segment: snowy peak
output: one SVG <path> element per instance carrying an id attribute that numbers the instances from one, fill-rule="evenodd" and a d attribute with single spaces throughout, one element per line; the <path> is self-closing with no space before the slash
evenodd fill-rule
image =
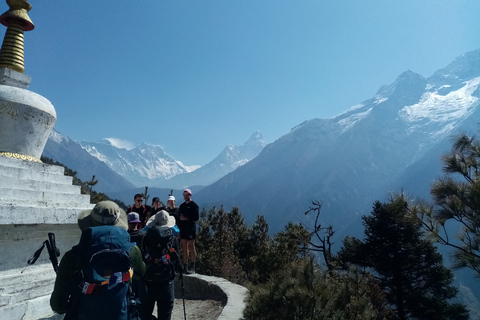
<path id="1" fill-rule="evenodd" d="M 77 171 L 77 177 L 84 181 L 90 180 L 94 174 L 98 181 L 95 190 L 104 192 L 111 191 L 118 191 L 134 187 L 132 184 L 120 175 L 112 170 L 103 162 L 92 156 L 87 152 L 76 142 L 52 129 L 42 155 L 52 159 L 61 163 L 73 170 Z"/>
<path id="2" fill-rule="evenodd" d="M 407 105 L 412 105 L 418 102 L 421 96 L 424 94 L 426 86 L 426 79 L 422 76 L 409 70 L 404 72 L 391 84 L 380 87 L 375 96 L 357 105 L 353 106 L 344 112 L 334 117 L 332 120 L 339 128 L 339 133 L 343 133 L 348 131 L 363 120 L 372 117 L 376 117 L 375 122 L 384 123 L 390 119 L 401 109 Z"/>
<path id="3" fill-rule="evenodd" d="M 429 83 L 436 85 L 446 85 L 444 84 L 454 85 L 476 77 L 480 76 L 480 49 L 473 51 L 469 52 L 458 57 L 452 62 L 444 68 L 437 71 L 428 79 Z"/>
<path id="4" fill-rule="evenodd" d="M 416 122 L 425 119 L 435 122 L 443 122 L 456 119 L 464 116 L 474 104 L 478 101 L 478 97 L 474 96 L 473 95 L 480 83 L 480 77 L 476 77 L 464 83 L 464 86 L 457 90 L 451 91 L 445 95 L 439 94 L 438 90 L 431 92 L 426 92 L 418 103 L 411 106 L 404 107 L 400 112 L 400 116 L 407 122 Z"/>
<path id="5" fill-rule="evenodd" d="M 233 145 L 227 145 L 223 150 L 215 159 L 217 162 L 223 166 L 227 166 L 233 169 L 246 163 L 249 160 L 242 158 L 241 148 Z"/>
<path id="6" fill-rule="evenodd" d="M 340 134 L 348 132 L 356 132 L 361 135 L 371 130 L 381 131 L 383 125 L 391 130 L 400 130 L 407 134 L 408 139 L 412 139 L 411 135 L 415 134 L 421 149 L 433 141 L 437 141 L 454 132 L 478 107 L 480 94 L 480 49 L 459 57 L 445 68 L 438 71 L 431 77 L 427 79 L 420 75 L 411 71 L 403 72 L 392 84 L 382 86 L 374 97 L 350 108 L 331 120 L 340 130 Z M 331 135 L 336 131 L 331 130 Z"/>
<path id="7" fill-rule="evenodd" d="M 407 70 L 400 75 L 392 84 L 388 85 L 381 86 L 376 95 L 376 97 L 382 97 L 387 99 L 395 93 L 395 92 L 407 90 L 413 86 L 416 86 L 420 82 L 424 82 L 425 78 L 417 73 L 413 72 L 414 71 Z"/>
<path id="8" fill-rule="evenodd" d="M 238 167 L 246 163 L 259 154 L 265 145 L 262 134 L 257 130 L 250 137 L 243 146 L 228 145 L 213 161 L 206 165 L 204 169 L 199 165 L 186 166 L 180 161 L 174 159 L 163 150 L 160 146 L 144 143 L 130 149 L 118 147 L 120 141 L 109 139 L 105 139 L 99 142 L 89 142 L 83 141 L 79 143 L 83 149 L 137 186 L 170 187 L 174 188 L 195 185 L 207 185 L 217 180 Z"/>
<path id="9" fill-rule="evenodd" d="M 230 145 L 226 146 L 223 150 L 213 161 L 206 165 L 207 166 L 211 165 L 222 166 L 229 169 L 227 170 L 231 171 L 244 164 L 256 157 L 263 149 L 266 145 L 263 139 L 263 136 L 260 131 L 255 131 L 250 137 L 244 144 L 243 146 L 238 146 Z"/>
<path id="10" fill-rule="evenodd" d="M 172 157 L 165 153 L 160 146 L 143 143 L 136 147 L 130 150 L 116 147 L 106 140 L 97 143 L 83 141 L 78 143 L 93 156 L 105 163 L 112 169 L 117 172 L 136 185 L 140 186 L 145 185 L 145 181 L 156 179 L 169 179 L 174 176 L 188 171 L 184 165 L 175 161 Z"/>
<path id="11" fill-rule="evenodd" d="M 418 103 L 409 106 L 405 106 L 399 113 L 399 117 L 409 125 L 407 133 L 420 132 L 428 132 L 430 137 L 435 138 L 441 138 L 448 134 L 459 125 L 462 121 L 470 116 L 478 106 L 478 94 L 477 90 L 480 83 L 480 77 L 477 77 L 464 82 L 462 87 L 452 91 L 448 90 L 448 94 L 441 93 L 442 89 L 450 89 L 450 85 L 441 86 L 438 90 L 430 91 L 425 92 Z"/>
<path id="12" fill-rule="evenodd" d="M 55 129 L 53 130 L 52 130 L 49 136 L 49 139 L 58 144 L 65 143 L 69 143 L 71 140 L 67 137 L 61 134 L 57 131 Z"/>
<path id="13" fill-rule="evenodd" d="M 257 156 L 263 149 L 266 145 L 265 141 L 263 140 L 263 136 L 261 132 L 259 131 L 255 131 L 250 137 L 244 144 L 244 145 L 239 147 L 239 157 L 242 157 L 244 162 L 245 163 L 251 160 Z"/>
<path id="14" fill-rule="evenodd" d="M 172 187 L 183 187 L 195 185 L 208 185 L 218 180 L 227 174 L 244 165 L 256 157 L 264 148 L 266 144 L 260 131 L 255 131 L 244 144 L 243 146 L 227 145 L 217 157 L 202 167 L 190 173 L 182 174 L 172 178 L 169 182 Z"/>
<path id="15" fill-rule="evenodd" d="M 250 137 L 244 144 L 244 146 L 251 145 L 251 146 L 258 145 L 262 145 L 263 147 L 265 146 L 265 142 L 264 142 L 262 133 L 259 131 L 255 131 Z"/>

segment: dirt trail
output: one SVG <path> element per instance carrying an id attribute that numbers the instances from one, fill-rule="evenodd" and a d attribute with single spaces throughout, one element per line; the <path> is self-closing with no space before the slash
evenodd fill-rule
<path id="1" fill-rule="evenodd" d="M 221 313 L 223 308 L 221 302 L 214 300 L 191 300 L 185 299 L 185 306 L 186 316 L 187 320 L 214 320 L 219 317 Z M 172 320 L 184 320 L 184 314 L 183 303 L 182 299 L 176 299 L 174 307 L 172 314 Z M 156 306 L 153 314 L 156 315 Z"/>

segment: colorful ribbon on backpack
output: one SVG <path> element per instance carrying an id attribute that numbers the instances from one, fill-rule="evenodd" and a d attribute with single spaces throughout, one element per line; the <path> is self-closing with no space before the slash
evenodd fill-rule
<path id="1" fill-rule="evenodd" d="M 85 281 L 84 282 L 82 288 L 82 293 L 86 294 L 90 294 L 93 293 L 96 288 L 99 288 L 105 285 L 112 284 L 129 281 L 130 279 L 133 275 L 133 270 L 130 268 L 128 272 L 124 273 L 120 272 L 115 273 L 107 280 L 100 283 L 89 283 Z"/>

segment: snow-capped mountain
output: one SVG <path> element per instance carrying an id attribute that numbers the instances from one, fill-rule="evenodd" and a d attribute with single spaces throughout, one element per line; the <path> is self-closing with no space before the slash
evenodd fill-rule
<path id="1" fill-rule="evenodd" d="M 331 119 L 312 119 L 301 124 L 273 143 L 266 146 L 259 156 L 196 194 L 196 200 L 208 205 L 238 206 L 250 224 L 260 214 L 265 215 L 273 231 L 278 231 L 289 221 L 299 221 L 313 200 L 321 200 L 323 204 L 323 217 L 338 230 L 347 229 L 353 222 L 360 231 L 359 215 L 368 214 L 374 200 L 386 200 L 390 191 L 398 191 L 403 187 L 407 192 L 410 185 L 399 185 L 407 182 L 417 191 L 422 191 L 415 196 L 429 197 L 430 182 L 441 174 L 440 155 L 451 147 L 450 138 L 462 130 L 474 133 L 478 130 L 480 85 L 480 49 L 459 57 L 446 67 L 426 78 L 411 71 L 404 72 L 390 85 L 381 87 L 375 96 L 353 107 Z M 421 176 L 427 170 L 414 169 L 420 165 L 438 166 L 436 170 L 428 170 L 429 175 Z M 426 189 L 419 190 L 416 186 L 421 179 Z"/>
<path id="2" fill-rule="evenodd" d="M 243 165 L 257 156 L 266 145 L 263 139 L 262 133 L 256 130 L 242 146 L 227 145 L 216 158 L 202 167 L 192 172 L 175 176 L 169 182 L 172 187 L 180 188 L 195 185 L 208 185 L 216 181 L 230 172 L 234 171 L 238 167 Z"/>
<path id="3" fill-rule="evenodd" d="M 107 139 L 100 142 L 89 142 L 83 141 L 79 142 L 82 148 L 99 160 L 103 162 L 113 170 L 137 186 L 180 188 L 193 185 L 207 185 L 217 180 L 226 174 L 249 161 L 257 155 L 265 145 L 261 132 L 255 132 L 243 146 L 228 145 L 214 160 L 203 167 L 197 166 L 186 166 L 173 158 L 163 151 L 161 147 L 156 145 L 142 144 L 130 150 L 116 147 Z"/>
<path id="4" fill-rule="evenodd" d="M 99 183 L 93 188 L 99 192 L 118 191 L 133 188 L 133 184 L 112 170 L 104 163 L 93 157 L 83 149 L 74 141 L 54 130 L 50 134 L 42 155 L 52 159 L 65 165 L 71 169 L 77 171 L 77 177 L 84 181 L 91 180 L 94 174 Z"/>
<path id="5" fill-rule="evenodd" d="M 137 186 L 151 185 L 151 181 L 162 180 L 167 180 L 176 175 L 188 172 L 189 168 L 185 167 L 182 163 L 177 161 L 163 151 L 160 146 L 147 144 L 144 143 L 130 150 L 116 147 L 106 139 L 100 142 L 91 142 L 83 141 L 79 142 L 80 146 L 93 156 L 103 162 L 113 170 Z"/>
<path id="6" fill-rule="evenodd" d="M 312 217 L 304 214 L 316 199 L 322 203 L 320 222 L 323 226 L 333 225 L 335 232 L 334 245 L 337 249 L 346 235 L 364 238 L 361 216 L 370 214 L 373 202 L 377 200 L 387 201 L 392 192 L 399 192 L 403 189 L 410 197 L 430 198 L 430 187 L 435 178 L 443 177 L 441 155 L 450 150 L 452 137 L 462 131 L 474 134 L 479 131 L 480 107 L 480 49 L 459 57 L 446 67 L 427 78 L 410 71 L 403 72 L 391 85 L 381 87 L 375 96 L 353 107 L 331 119 L 313 119 L 304 122 L 276 141 L 266 146 L 257 157 L 214 183 L 199 191 L 195 196 L 195 201 L 207 208 L 221 205 L 225 208 L 238 207 L 248 224 L 252 224 L 258 215 L 264 215 L 272 232 L 280 232 L 290 221 L 297 223 L 301 221 L 307 226 L 313 227 Z M 463 271 L 455 273 L 460 289 L 459 299 L 468 304 L 473 316 L 479 314 L 478 301 L 480 290 L 472 282 L 472 274 L 465 276 Z"/>

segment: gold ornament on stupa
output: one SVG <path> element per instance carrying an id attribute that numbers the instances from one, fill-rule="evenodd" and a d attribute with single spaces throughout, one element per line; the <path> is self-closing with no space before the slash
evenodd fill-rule
<path id="1" fill-rule="evenodd" d="M 0 52 L 0 68 L 7 68 L 21 73 L 25 73 L 24 64 L 24 31 L 29 31 L 34 29 L 34 26 L 27 13 L 33 7 L 25 0 L 6 0 L 6 1 L 10 8 L 9 10 L 0 16 L 0 23 L 7 27 L 7 29 L 3 43 Z"/>

